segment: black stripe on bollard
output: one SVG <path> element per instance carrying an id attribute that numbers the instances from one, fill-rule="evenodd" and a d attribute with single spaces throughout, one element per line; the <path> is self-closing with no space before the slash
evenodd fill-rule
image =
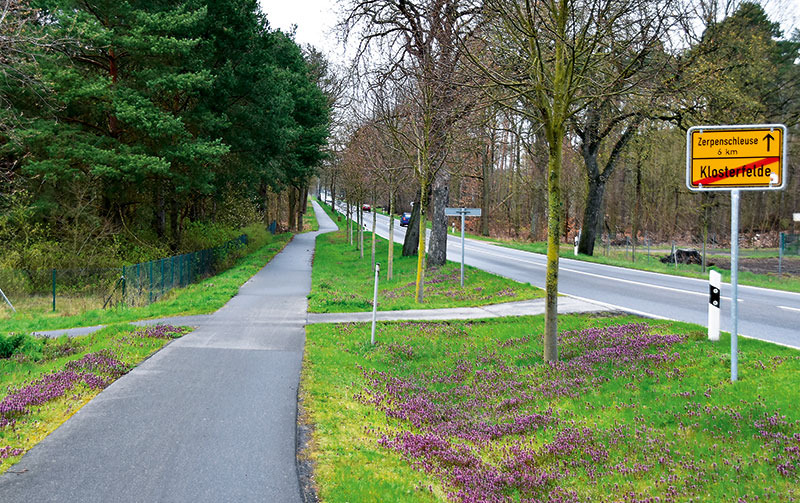
<path id="1" fill-rule="evenodd" d="M 716 307 L 720 307 L 720 300 L 721 294 L 720 289 L 713 286 L 714 285 L 709 285 L 710 290 L 709 303 Z"/>

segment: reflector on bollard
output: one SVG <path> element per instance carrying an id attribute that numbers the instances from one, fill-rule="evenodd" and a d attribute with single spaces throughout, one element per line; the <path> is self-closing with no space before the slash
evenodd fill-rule
<path id="1" fill-rule="evenodd" d="M 709 290 L 708 325 L 708 339 L 714 341 L 719 341 L 720 321 L 720 310 L 721 288 L 721 276 L 719 272 L 711 270 L 709 276 Z"/>

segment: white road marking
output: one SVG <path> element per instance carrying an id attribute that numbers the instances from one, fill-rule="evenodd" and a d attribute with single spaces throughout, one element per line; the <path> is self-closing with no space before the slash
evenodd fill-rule
<path id="1" fill-rule="evenodd" d="M 800 308 L 796 308 L 787 306 L 777 306 L 778 308 L 791 311 L 795 311 L 800 312 Z"/>

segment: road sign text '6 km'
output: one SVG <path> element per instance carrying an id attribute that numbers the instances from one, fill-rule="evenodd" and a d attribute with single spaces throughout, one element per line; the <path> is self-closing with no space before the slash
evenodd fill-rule
<path id="1" fill-rule="evenodd" d="M 740 189 L 745 190 L 779 190 L 784 188 L 786 184 L 785 154 L 787 137 L 785 126 L 776 124 L 768 125 L 724 126 L 698 126 L 690 128 L 687 133 L 687 175 L 686 182 L 689 189 L 695 191 L 712 191 Z"/>

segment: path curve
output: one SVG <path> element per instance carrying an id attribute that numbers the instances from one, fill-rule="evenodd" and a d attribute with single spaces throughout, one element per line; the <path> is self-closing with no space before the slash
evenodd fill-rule
<path id="1" fill-rule="evenodd" d="M 280 254 L 242 286 L 238 294 L 219 311 L 203 319 L 196 331 L 176 340 L 118 380 L 25 455 L 11 470 L 0 476 L 0 502 L 102 502 L 177 501 L 208 502 L 233 501 L 302 502 L 295 459 L 296 405 L 307 315 L 307 297 L 311 283 L 311 263 L 317 235 L 337 228 L 315 203 L 320 231 L 296 235 Z"/>

